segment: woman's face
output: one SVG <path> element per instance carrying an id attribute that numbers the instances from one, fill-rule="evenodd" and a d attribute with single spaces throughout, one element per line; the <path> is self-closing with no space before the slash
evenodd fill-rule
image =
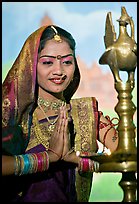
<path id="1" fill-rule="evenodd" d="M 73 52 L 69 46 L 68 43 L 63 40 L 62 42 L 57 42 L 53 39 L 48 41 L 47 41 L 44 48 L 39 54 L 38 58 L 37 71 L 37 78 L 40 91 L 44 91 L 53 93 L 58 94 L 63 92 L 67 87 L 71 81 L 72 80 L 75 68 L 74 58 L 73 56 Z"/>

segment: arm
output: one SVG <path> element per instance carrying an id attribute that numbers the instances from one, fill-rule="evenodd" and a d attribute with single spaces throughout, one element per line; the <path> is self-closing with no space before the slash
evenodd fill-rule
<path id="1" fill-rule="evenodd" d="M 2 155 L 2 174 L 3 176 L 7 175 L 11 175 L 14 174 L 14 161 L 15 161 L 13 156 L 10 156 Z"/>
<path id="2" fill-rule="evenodd" d="M 50 151 L 47 152 L 49 153 L 42 152 L 40 155 L 39 160 L 37 159 L 37 155 L 40 153 L 36 154 L 38 153 L 30 154 L 32 153 L 28 154 L 21 155 L 20 154 L 22 162 L 26 161 L 26 158 L 25 161 L 23 156 L 22 158 L 22 156 L 26 155 L 24 156 L 30 156 L 28 157 L 32 158 L 31 163 L 33 168 L 40 160 L 42 161 L 44 170 L 47 170 L 49 167 L 49 163 L 57 161 L 59 159 L 57 155 L 54 153 Z M 14 175 L 16 170 L 16 168 L 19 168 L 19 173 L 21 169 L 22 170 L 23 170 L 22 167 L 23 169 L 22 165 L 17 167 L 16 165 L 17 165 L 17 162 L 14 156 L 12 156 L 2 155 L 2 176 L 10 175 Z M 39 168 L 34 171 L 37 172 L 40 170 L 40 169 Z M 32 155 L 35 155 L 35 159 L 34 156 Z M 49 161 L 46 160 L 48 159 Z M 45 156 L 45 160 L 44 158 Z M 32 159 L 34 158 L 34 160 Z M 33 171 L 32 173 L 34 173 Z"/>
<path id="3" fill-rule="evenodd" d="M 116 150 L 118 145 L 118 134 L 114 126 L 118 124 L 113 124 L 112 121 L 114 119 L 119 119 L 117 118 L 113 118 L 111 121 L 110 119 L 107 115 L 107 117 L 102 116 L 104 115 L 102 113 L 100 117 L 99 130 L 99 141 L 108 148 L 112 152 Z M 95 171 L 95 172 L 99 171 L 99 163 L 89 159 L 84 159 L 86 158 L 81 159 L 81 157 L 77 156 L 75 152 L 74 151 L 70 153 L 65 155 L 63 159 L 68 162 L 72 162 L 77 164 L 78 168 L 80 171 L 84 171 L 85 169 L 85 172 L 90 171 Z M 88 165 L 87 169 L 82 166 L 84 166 Z"/>
<path id="4" fill-rule="evenodd" d="M 49 142 L 50 143 L 49 146 L 50 147 L 47 152 L 45 151 L 41 153 L 36 153 L 22 154 L 23 151 L 19 151 L 21 152 L 17 155 L 15 156 L 9 156 L 3 155 L 2 158 L 2 175 L 10 175 L 14 174 L 19 175 L 21 171 L 21 174 L 28 173 L 34 173 L 38 171 L 45 170 L 47 170 L 49 166 L 49 163 L 59 161 L 57 160 L 61 159 L 63 150 L 63 133 L 65 125 L 65 120 L 63 120 L 63 108 L 61 108 L 61 111 L 56 126 L 54 133 Z M 15 155 L 15 153 L 10 154 L 13 155 Z M 20 143 L 18 145 L 20 148 Z M 35 165 L 39 167 L 34 167 Z M 38 163 L 42 162 L 41 163 L 41 164 Z M 49 162 L 48 160 L 49 158 Z M 24 167 L 25 165 L 25 169 Z"/>

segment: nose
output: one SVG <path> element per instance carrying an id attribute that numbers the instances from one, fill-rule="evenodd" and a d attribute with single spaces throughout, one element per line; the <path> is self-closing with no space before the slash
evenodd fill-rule
<path id="1" fill-rule="evenodd" d="M 56 60 L 58 61 L 54 64 L 53 71 L 53 75 L 57 75 L 62 76 L 63 74 L 63 66 L 61 64 L 60 60 Z"/>

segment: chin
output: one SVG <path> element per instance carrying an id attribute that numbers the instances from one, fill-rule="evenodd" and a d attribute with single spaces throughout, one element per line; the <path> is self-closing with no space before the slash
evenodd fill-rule
<path id="1" fill-rule="evenodd" d="M 55 93 L 61 93 L 67 88 L 65 87 L 63 88 L 57 88 L 52 91 Z"/>

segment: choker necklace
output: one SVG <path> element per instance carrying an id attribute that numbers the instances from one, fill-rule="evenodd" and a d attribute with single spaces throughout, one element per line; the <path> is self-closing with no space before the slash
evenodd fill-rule
<path id="1" fill-rule="evenodd" d="M 38 105 L 42 105 L 41 106 L 43 105 L 44 109 L 44 111 L 52 110 L 56 110 L 57 111 L 61 106 L 65 104 L 65 101 L 60 100 L 60 99 L 53 101 L 45 100 L 41 97 L 38 97 Z"/>
<path id="2" fill-rule="evenodd" d="M 52 101 L 44 100 L 43 98 L 39 97 L 38 98 L 38 105 L 41 110 L 43 113 L 45 117 L 50 125 L 54 125 L 57 121 L 59 116 L 57 116 L 55 120 L 51 121 L 50 120 L 48 116 L 46 115 L 46 111 L 51 110 L 59 111 L 58 110 L 59 108 L 65 104 L 65 102 L 59 99 L 56 101 Z M 42 106 L 43 104 L 43 108 Z"/>

